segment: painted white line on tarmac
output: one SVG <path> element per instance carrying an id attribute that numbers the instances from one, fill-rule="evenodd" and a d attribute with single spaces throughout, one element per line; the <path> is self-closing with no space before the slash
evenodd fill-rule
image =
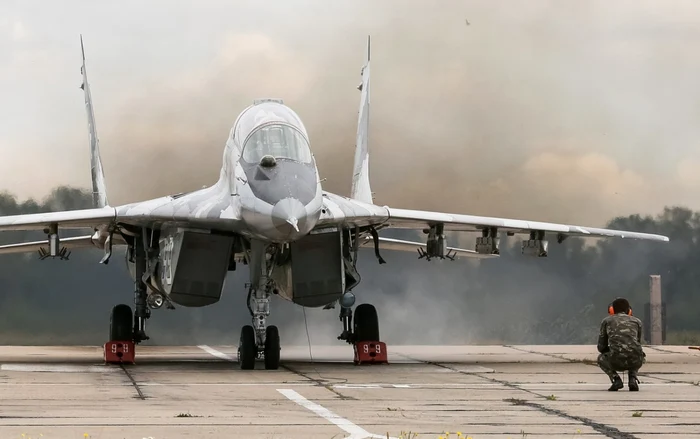
<path id="1" fill-rule="evenodd" d="M 121 368 L 103 365 L 96 365 L 46 364 L 41 363 L 27 364 L 11 363 L 13 364 L 4 364 L 0 365 L 0 370 L 5 371 L 30 372 L 47 372 L 80 373 L 97 373 L 112 372 L 121 373 Z"/>
<path id="2" fill-rule="evenodd" d="M 307 399 L 295 391 L 290 389 L 277 389 L 278 392 L 297 404 L 311 411 L 319 416 L 336 425 L 349 434 L 345 439 L 363 439 L 367 438 L 388 439 L 398 439 L 387 435 L 378 435 L 370 433 L 348 420 L 339 416 L 322 406 Z"/>
<path id="3" fill-rule="evenodd" d="M 383 387 L 382 385 L 378 384 L 344 384 L 340 385 L 333 385 L 334 388 L 347 389 L 362 389 L 373 388 L 378 389 Z"/>
<path id="4" fill-rule="evenodd" d="M 342 384 L 332 385 L 333 388 L 340 389 L 388 389 L 392 388 L 411 389 L 444 389 L 467 390 L 474 390 L 492 388 L 501 388 L 503 385 L 499 383 L 472 383 L 468 384 L 460 383 L 424 383 L 402 384 L 394 384 L 378 383 L 376 384 Z M 584 387 L 582 388 L 591 387 L 598 388 L 602 386 L 608 386 L 606 382 L 576 383 L 529 383 L 509 382 L 523 389 L 544 390 L 552 388 L 563 389 Z M 641 382 L 640 385 L 658 387 L 666 387 L 694 385 L 694 382 L 676 383 L 669 383 Z"/>
<path id="5" fill-rule="evenodd" d="M 238 360 L 230 355 L 229 355 L 210 347 L 206 345 L 198 345 L 198 347 L 211 355 L 224 360 L 235 362 Z"/>
<path id="6" fill-rule="evenodd" d="M 389 389 L 394 388 L 418 390 L 435 390 L 439 389 L 456 390 L 475 390 L 495 388 L 501 388 L 503 384 L 493 384 L 489 383 L 479 384 L 457 384 L 437 383 L 433 384 L 425 383 L 415 384 L 393 384 L 370 386 L 334 385 L 330 386 L 337 389 Z M 318 386 L 318 384 L 304 381 L 298 382 L 277 382 L 226 383 L 212 382 L 214 383 L 180 382 L 175 384 L 197 387 L 251 387 L 292 385 L 296 387 L 309 387 Z M 607 387 L 608 383 L 583 383 L 561 384 L 523 384 L 513 383 L 524 389 L 545 391 L 551 389 L 559 389 L 596 388 Z M 12 382 L 6 382 L 1 385 L 7 387 L 11 386 L 34 387 L 50 386 L 73 387 L 84 386 L 84 383 Z M 684 383 L 640 383 L 645 387 L 687 387 L 696 383 L 688 381 Z M 1 370 L 7 370 L 24 372 L 28 371 L 47 372 L 64 372 L 64 370 L 54 369 L 48 370 L 44 368 L 36 370 L 3 367 Z M 172 386 L 174 383 L 144 382 L 139 384 L 140 387 L 159 386 Z M 132 386 L 131 382 L 117 384 L 103 385 L 107 387 Z M 73 370 L 70 372 L 86 372 L 82 370 Z M 114 372 L 120 372 L 119 368 Z"/>

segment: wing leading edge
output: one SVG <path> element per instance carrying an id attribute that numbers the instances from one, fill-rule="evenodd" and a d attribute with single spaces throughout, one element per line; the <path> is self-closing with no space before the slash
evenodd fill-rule
<path id="1" fill-rule="evenodd" d="M 600 228 L 523 220 L 476 216 L 415 210 L 398 209 L 387 207 L 389 218 L 384 225 L 393 228 L 416 229 L 428 228 L 434 225 L 443 224 L 446 231 L 463 231 L 478 232 L 494 228 L 500 231 L 525 234 L 536 232 L 555 233 L 562 236 L 574 236 L 592 238 L 604 238 L 613 237 L 646 240 L 669 242 L 669 238 L 661 235 Z"/>

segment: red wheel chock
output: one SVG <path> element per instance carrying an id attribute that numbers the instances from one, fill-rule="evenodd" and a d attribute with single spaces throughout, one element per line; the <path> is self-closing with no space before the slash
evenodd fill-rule
<path id="1" fill-rule="evenodd" d="M 135 361 L 135 343 L 132 341 L 109 341 L 104 346 L 104 362 L 110 364 L 133 364 Z"/>
<path id="2" fill-rule="evenodd" d="M 365 341 L 361 342 L 354 343 L 354 362 L 356 365 L 365 364 L 387 364 L 388 362 L 386 344 L 378 341 Z"/>

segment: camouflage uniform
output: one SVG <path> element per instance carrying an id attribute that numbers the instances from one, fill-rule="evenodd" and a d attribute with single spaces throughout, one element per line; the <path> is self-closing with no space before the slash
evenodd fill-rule
<path id="1" fill-rule="evenodd" d="M 601 324 L 597 347 L 600 354 L 597 362 L 600 368 L 610 377 L 612 382 L 618 376 L 616 371 L 628 371 L 631 378 L 637 376 L 637 372 L 645 362 L 645 354 L 641 346 L 642 330 L 642 321 L 634 316 L 630 316 L 624 313 L 619 313 L 605 317 Z"/>

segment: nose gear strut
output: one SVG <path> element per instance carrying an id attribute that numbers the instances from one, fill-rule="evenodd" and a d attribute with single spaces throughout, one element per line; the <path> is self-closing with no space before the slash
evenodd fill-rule
<path id="1" fill-rule="evenodd" d="M 275 369 L 279 368 L 280 346 L 279 332 L 277 326 L 266 326 L 266 320 L 270 313 L 270 296 L 274 285 L 270 279 L 274 265 L 277 247 L 257 241 L 251 241 L 251 250 L 246 252 L 246 257 L 251 268 L 251 283 L 246 285 L 248 287 L 247 306 L 252 318 L 252 325 L 247 325 L 242 328 L 238 351 L 238 360 L 242 369 L 255 369 L 255 360 L 263 357 L 266 369 Z"/>

